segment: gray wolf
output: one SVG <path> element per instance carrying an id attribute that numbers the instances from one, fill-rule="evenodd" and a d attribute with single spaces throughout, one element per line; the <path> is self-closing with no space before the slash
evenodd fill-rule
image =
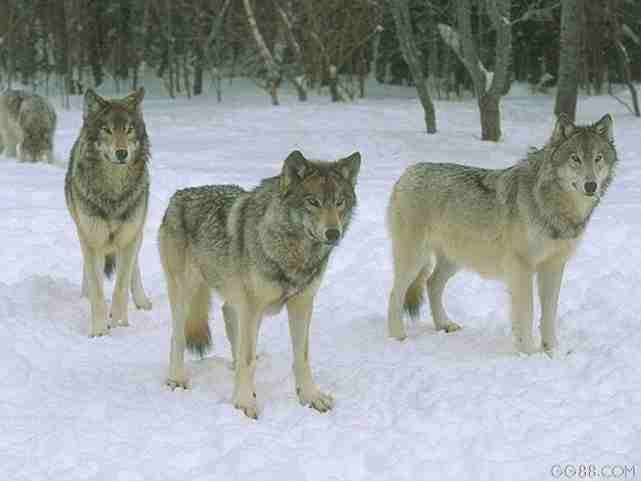
<path id="1" fill-rule="evenodd" d="M 113 296 L 110 316 L 113 324 L 128 325 L 128 291 L 129 285 L 137 308 L 150 309 L 151 305 L 143 289 L 138 261 L 138 255 L 143 236 L 143 229 L 147 213 L 150 179 L 147 165 L 150 157 L 150 147 L 141 108 L 144 90 L 140 88 L 123 99 L 105 100 L 89 89 L 84 96 L 83 126 L 72 149 L 65 181 L 65 196 L 68 209 L 76 225 L 84 262 L 83 275 L 83 295 L 88 295 L 91 303 L 91 336 L 102 336 L 108 332 L 106 305 L 103 292 L 103 271 L 109 276 L 117 265 L 117 275 Z"/>
<path id="2" fill-rule="evenodd" d="M 356 153 L 335 162 L 308 161 L 299 151 L 294 151 L 286 158 L 280 175 L 265 179 L 254 190 L 246 191 L 237 185 L 218 185 L 189 188 L 176 192 L 170 201 L 159 231 L 159 251 L 166 278 L 173 319 L 168 385 L 172 388 L 188 386 L 184 365 L 184 352 L 186 347 L 201 354 L 209 347 L 211 340 L 208 322 L 211 293 L 215 291 L 223 300 L 222 312 L 228 338 L 232 348 L 235 370 L 234 405 L 251 418 L 257 418 L 256 394 L 254 382 L 257 337 L 262 318 L 287 307 L 294 358 L 293 368 L 299 401 L 322 412 L 334 407 L 333 397 L 319 390 L 313 380 L 309 362 L 309 328 L 315 295 L 319 287 L 330 256 L 349 227 L 357 200 L 354 189 L 360 166 L 360 154 Z"/>
<path id="3" fill-rule="evenodd" d="M 0 95 L 0 151 L 4 150 L 5 155 L 16 157 L 22 161 L 34 162 L 39 161 L 53 162 L 53 141 L 56 124 L 56 115 L 55 110 L 48 100 L 39 95 L 19 90 L 7 90 Z"/>
<path id="4" fill-rule="evenodd" d="M 576 126 L 564 116 L 559 117 L 550 140 L 542 149 L 531 151 L 526 159 L 507 169 L 491 170 L 453 164 L 421 163 L 410 166 L 395 184 L 388 207 L 388 223 L 392 241 L 394 266 L 394 283 L 389 297 L 388 328 L 391 337 L 401 340 L 406 337 L 401 311 L 417 316 L 426 288 L 435 328 L 448 332 L 456 331 L 461 327 L 447 317 L 442 298 L 446 282 L 460 269 L 474 270 L 483 277 L 503 280 L 507 285 L 510 297 L 512 330 L 516 349 L 525 353 L 538 352 L 532 333 L 533 301 L 533 280 L 536 274 L 542 311 L 540 328 L 543 351 L 554 355 L 558 349 L 556 315 L 562 277 L 565 265 L 575 251 L 593 212 L 611 183 L 617 162 L 611 117 L 607 115 L 591 126 Z"/>

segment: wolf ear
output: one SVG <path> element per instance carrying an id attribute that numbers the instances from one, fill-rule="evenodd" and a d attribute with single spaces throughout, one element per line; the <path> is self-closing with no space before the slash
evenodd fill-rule
<path id="1" fill-rule="evenodd" d="M 596 132 L 604 137 L 611 142 L 613 141 L 613 120 L 610 114 L 605 114 L 595 125 L 594 123 L 594 128 Z"/>
<path id="2" fill-rule="evenodd" d="M 356 185 L 357 177 L 360 169 L 361 159 L 361 155 L 358 151 L 349 156 L 338 161 L 337 166 L 342 176 L 347 180 L 354 186 Z"/>
<path id="3" fill-rule="evenodd" d="M 564 140 L 570 137 L 576 128 L 572 121 L 569 119 L 565 113 L 561 113 L 558 117 L 552 136 L 552 142 L 558 142 Z"/>
<path id="4" fill-rule="evenodd" d="M 140 105 L 144 97 L 145 93 L 144 87 L 141 86 L 140 88 L 133 92 L 129 94 L 124 98 L 124 102 L 132 108 L 137 109 Z"/>
<path id="5" fill-rule="evenodd" d="M 300 151 L 294 150 L 289 154 L 284 163 L 281 175 L 281 190 L 283 194 L 287 193 L 291 186 L 293 184 L 301 181 L 305 176 L 309 167 L 308 162 Z"/>
<path id="6" fill-rule="evenodd" d="M 103 108 L 108 105 L 108 102 L 101 97 L 92 89 L 88 89 L 85 93 L 84 98 L 83 113 L 83 117 L 86 119 L 91 115 L 98 112 Z"/>

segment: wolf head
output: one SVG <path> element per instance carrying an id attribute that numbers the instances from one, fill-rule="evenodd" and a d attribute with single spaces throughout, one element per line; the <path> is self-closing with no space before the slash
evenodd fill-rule
<path id="1" fill-rule="evenodd" d="M 89 88 L 84 95 L 84 126 L 89 140 L 93 141 L 96 151 L 104 160 L 117 164 L 124 165 L 138 158 L 139 149 L 147 149 L 147 136 L 141 108 L 141 103 L 144 96 L 144 88 L 140 87 L 137 91 L 131 93 L 123 99 L 105 100 Z"/>
<path id="2" fill-rule="evenodd" d="M 280 186 L 282 198 L 288 209 L 287 211 L 291 221 L 300 226 L 304 233 L 314 241 L 331 246 L 337 245 L 346 231 L 356 204 L 355 186 L 360 167 L 361 157 L 360 153 L 354 153 L 347 157 L 334 162 L 320 162 L 307 160 L 300 151 L 293 151 L 285 160 L 280 178 Z"/>
<path id="3" fill-rule="evenodd" d="M 551 167 L 555 169 L 555 174 L 564 190 L 577 193 L 597 201 L 606 191 L 612 177 L 617 158 L 613 137 L 613 122 L 611 116 L 607 114 L 594 124 L 589 126 L 575 126 L 564 114 L 560 114 L 550 144 L 550 157 Z"/>
<path id="4" fill-rule="evenodd" d="M 18 146 L 18 158 L 23 161 L 30 162 L 35 162 L 39 161 L 52 160 L 52 156 L 53 144 L 51 134 L 48 129 L 32 129 L 24 131 L 24 136 L 22 141 Z"/>

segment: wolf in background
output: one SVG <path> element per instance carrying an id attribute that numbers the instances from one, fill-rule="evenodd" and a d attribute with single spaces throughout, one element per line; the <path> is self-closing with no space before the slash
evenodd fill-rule
<path id="1" fill-rule="evenodd" d="M 0 95 L 0 151 L 11 157 L 17 157 L 20 161 L 27 162 L 46 161 L 50 163 L 54 161 L 53 152 L 53 141 L 56 125 L 56 111 L 47 99 L 39 95 L 19 90 L 7 90 Z"/>
<path id="2" fill-rule="evenodd" d="M 309 161 L 297 150 L 286 158 L 281 175 L 266 179 L 251 192 L 234 185 L 221 185 L 190 188 L 178 191 L 171 199 L 159 230 L 159 249 L 167 283 L 173 321 L 168 385 L 173 388 L 188 386 L 183 360 L 185 348 L 202 353 L 210 346 L 211 338 L 208 323 L 211 293 L 215 291 L 224 301 L 222 311 L 235 365 L 234 405 L 251 418 L 258 418 L 254 380 L 257 337 L 262 318 L 287 307 L 294 358 L 293 368 L 299 401 L 322 412 L 334 407 L 333 397 L 319 390 L 313 380 L 309 362 L 309 329 L 314 300 L 331 254 L 348 229 L 357 200 L 354 190 L 362 158 L 358 152 L 335 162 Z"/>
<path id="3" fill-rule="evenodd" d="M 395 185 L 388 207 L 388 222 L 393 246 L 394 282 L 389 298 L 388 327 L 390 336 L 400 340 L 406 337 L 401 311 L 417 317 L 426 287 L 435 328 L 450 332 L 461 328 L 449 319 L 444 308 L 442 298 L 446 282 L 460 269 L 472 270 L 487 278 L 502 279 L 507 283 L 510 294 L 512 330 L 517 350 L 526 353 L 539 351 L 532 334 L 533 310 L 533 281 L 536 274 L 542 311 L 540 330 L 543 350 L 553 355 L 558 348 L 556 318 L 560 287 L 565 264 L 573 254 L 594 210 L 610 185 L 617 162 L 611 117 L 607 114 L 592 126 L 576 126 L 563 115 L 558 118 L 552 137 L 543 149 L 530 152 L 526 159 L 507 169 L 491 170 L 453 164 L 419 163 L 408 168 Z"/>
<path id="4" fill-rule="evenodd" d="M 150 156 L 150 147 L 141 108 L 145 89 L 141 88 L 123 99 L 107 100 L 100 97 L 92 89 L 85 92 L 82 130 L 72 149 L 65 181 L 65 195 L 68 209 L 76 225 L 84 262 L 83 275 L 83 294 L 90 296 L 92 324 L 91 336 L 102 336 L 108 332 L 107 313 L 103 290 L 103 272 L 109 276 L 117 265 L 117 274 L 110 315 L 113 324 L 128 325 L 128 291 L 130 286 L 135 304 L 138 308 L 151 309 L 151 304 L 143 289 L 138 259 L 147 212 L 150 180 L 147 166 Z"/>

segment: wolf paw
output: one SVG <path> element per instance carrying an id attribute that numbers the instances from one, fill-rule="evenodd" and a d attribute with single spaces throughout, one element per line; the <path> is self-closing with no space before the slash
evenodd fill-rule
<path id="1" fill-rule="evenodd" d="M 252 398 L 248 400 L 243 401 L 237 400 L 234 403 L 234 407 L 240 410 L 248 417 L 252 419 L 258 419 L 258 411 L 255 398 L 255 393 L 253 393 Z"/>
<path id="2" fill-rule="evenodd" d="M 164 382 L 166 386 L 173 391 L 177 389 L 181 389 L 185 390 L 189 389 L 188 381 L 185 379 L 168 379 Z"/>
<path id="3" fill-rule="evenodd" d="M 152 303 L 149 299 L 145 298 L 141 299 L 134 299 L 134 303 L 137 309 L 142 310 L 146 310 L 148 311 L 152 309 Z"/>
<path id="4" fill-rule="evenodd" d="M 442 324 L 436 329 L 445 331 L 446 333 L 450 333 L 458 331 L 463 329 L 464 328 L 460 325 L 456 323 L 451 321 L 448 321 Z"/>
<path id="5" fill-rule="evenodd" d="M 517 341 L 515 346 L 517 350 L 521 353 L 528 355 L 534 354 L 540 352 L 539 347 L 531 340 L 526 341 L 524 340 Z"/>
<path id="6" fill-rule="evenodd" d="M 322 413 L 329 411 L 335 406 L 335 400 L 331 395 L 323 393 L 317 389 L 311 390 L 311 393 L 305 393 L 299 388 L 297 388 L 297 392 L 301 405 L 308 406 Z"/>
<path id="7" fill-rule="evenodd" d="M 90 338 L 94 338 L 106 336 L 109 332 L 109 329 L 105 327 L 106 328 L 92 329 L 92 330 L 89 336 Z"/>

